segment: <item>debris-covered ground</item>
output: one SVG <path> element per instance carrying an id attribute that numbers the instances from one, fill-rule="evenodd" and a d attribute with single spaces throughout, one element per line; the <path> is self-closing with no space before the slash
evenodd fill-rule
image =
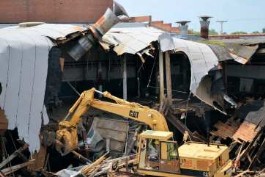
<path id="1" fill-rule="evenodd" d="M 126 121 L 112 114 L 108 114 L 101 111 L 92 109 L 88 114 L 84 115 L 80 135 L 88 134 L 93 129 L 100 133 L 93 139 L 94 144 L 84 137 L 79 137 L 79 147 L 67 155 L 62 157 L 56 150 L 55 145 L 52 145 L 49 139 L 43 139 L 48 147 L 42 147 L 38 154 L 31 156 L 27 150 L 27 145 L 17 139 L 16 131 L 7 131 L 1 139 L 1 152 L 3 158 L 0 164 L 2 174 L 6 176 L 10 175 L 14 172 L 23 176 L 52 176 L 56 175 L 63 176 L 67 176 L 81 174 L 85 176 L 136 176 L 135 169 L 136 160 L 135 159 L 136 147 L 135 135 L 145 126 L 134 121 Z M 264 175 L 265 162 L 264 151 L 264 112 L 264 101 L 259 99 L 246 98 L 238 108 L 232 111 L 229 115 L 223 116 L 223 114 L 221 119 L 208 121 L 206 115 L 202 117 L 196 115 L 195 111 L 196 104 L 183 108 L 166 105 L 166 101 L 161 105 L 155 105 L 159 110 L 164 112 L 171 130 L 174 130 L 176 140 L 178 140 L 179 144 L 183 143 L 183 138 L 188 140 L 206 142 L 212 142 L 226 144 L 230 150 L 230 158 L 233 159 L 234 170 L 234 176 L 260 176 Z M 47 127 L 43 131 L 46 137 L 54 139 L 55 133 L 47 132 L 48 129 L 53 129 L 52 125 Z M 210 116 L 220 116 L 220 114 L 213 111 L 209 111 Z M 197 126 L 193 125 L 196 120 Z M 90 146 L 85 147 L 84 143 Z"/>

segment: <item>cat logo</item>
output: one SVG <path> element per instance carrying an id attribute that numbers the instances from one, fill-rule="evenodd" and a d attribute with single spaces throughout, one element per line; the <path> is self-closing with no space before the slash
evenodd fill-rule
<path id="1" fill-rule="evenodd" d="M 129 112 L 129 116 L 134 118 L 138 118 L 139 112 L 130 110 Z"/>

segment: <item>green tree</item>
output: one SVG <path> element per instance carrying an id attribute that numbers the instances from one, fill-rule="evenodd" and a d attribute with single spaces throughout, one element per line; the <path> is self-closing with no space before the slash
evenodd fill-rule
<path id="1" fill-rule="evenodd" d="M 253 31 L 255 32 L 252 32 L 252 34 L 259 34 L 261 32 L 257 31 Z"/>
<path id="2" fill-rule="evenodd" d="M 263 28 L 262 31 L 262 33 L 265 33 L 265 28 Z"/>
<path id="3" fill-rule="evenodd" d="M 241 31 L 238 31 L 230 33 L 235 35 L 239 34 L 249 34 L 247 32 Z"/>
<path id="4" fill-rule="evenodd" d="M 198 36 L 200 36 L 200 32 L 196 31 L 192 29 L 189 30 L 190 34 L 192 34 Z"/>
<path id="5" fill-rule="evenodd" d="M 210 29 L 209 31 L 209 35 L 218 35 L 218 33 L 219 32 L 215 31 L 215 29 Z"/>
<path id="6" fill-rule="evenodd" d="M 190 34 L 191 34 L 195 35 L 200 36 L 200 32 L 196 31 L 192 29 L 189 30 Z M 209 31 L 209 35 L 218 35 L 218 32 L 215 31 L 215 29 L 210 29 Z"/>

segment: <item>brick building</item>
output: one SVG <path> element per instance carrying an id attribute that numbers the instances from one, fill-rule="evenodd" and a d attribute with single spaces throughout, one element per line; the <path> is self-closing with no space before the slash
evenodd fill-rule
<path id="1" fill-rule="evenodd" d="M 0 0 L 0 24 L 4 24 L 17 23 L 29 21 L 39 21 L 51 23 L 91 23 L 95 22 L 98 18 L 102 16 L 107 8 L 113 8 L 113 0 L 80 0 L 76 1 L 72 0 Z"/>

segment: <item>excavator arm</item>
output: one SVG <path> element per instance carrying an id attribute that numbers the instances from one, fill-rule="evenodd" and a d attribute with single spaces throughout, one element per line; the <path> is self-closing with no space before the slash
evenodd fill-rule
<path id="1" fill-rule="evenodd" d="M 102 92 L 98 91 L 94 88 L 83 92 L 82 93 L 79 98 L 69 110 L 67 115 L 64 120 L 59 123 L 59 129 L 56 134 L 57 141 L 58 139 L 62 145 L 56 146 L 57 150 L 62 154 L 66 154 L 77 147 L 78 141 L 77 130 L 77 126 L 80 120 L 81 120 L 81 116 L 85 114 L 89 109 L 91 107 L 95 108 L 121 116 L 125 118 L 137 121 L 145 124 L 149 126 L 152 130 L 163 131 L 169 131 L 166 120 L 163 115 L 156 110 L 150 108 L 133 102 L 129 102 L 123 99 L 116 97 L 112 95 L 108 92 Z M 96 92 L 115 102 L 110 102 L 94 99 L 95 92 Z"/>

